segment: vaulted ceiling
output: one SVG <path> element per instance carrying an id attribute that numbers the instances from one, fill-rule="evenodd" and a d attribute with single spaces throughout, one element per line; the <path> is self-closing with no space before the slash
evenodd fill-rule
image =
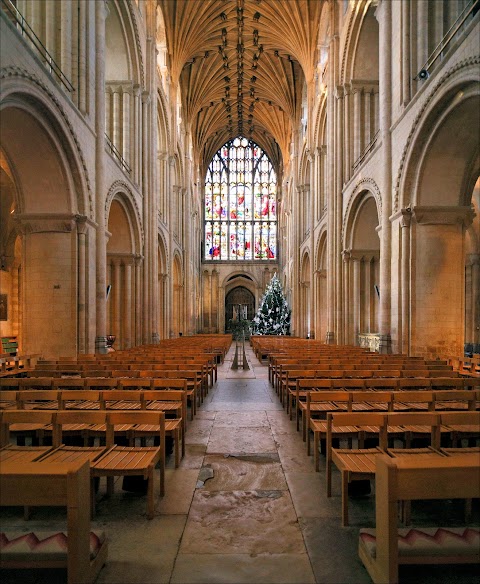
<path id="1" fill-rule="evenodd" d="M 304 82 L 312 80 L 315 67 L 318 30 L 322 8 L 326 0 L 158 0 L 164 17 L 170 69 L 173 84 L 180 86 L 183 108 L 182 117 L 192 133 L 194 147 L 200 162 L 208 162 L 221 145 L 231 138 L 240 135 L 250 137 L 262 146 L 276 165 L 288 161 L 292 130 L 299 124 Z"/>

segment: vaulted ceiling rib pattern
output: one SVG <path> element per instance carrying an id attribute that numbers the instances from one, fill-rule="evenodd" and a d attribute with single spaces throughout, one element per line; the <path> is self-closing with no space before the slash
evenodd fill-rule
<path id="1" fill-rule="evenodd" d="M 197 159 L 206 165 L 219 147 L 229 139 L 240 134 L 250 137 L 260 144 L 276 164 L 287 163 L 293 128 L 298 124 L 304 80 L 311 81 L 315 67 L 317 37 L 323 0 L 157 0 L 164 16 L 172 82 L 180 86 L 183 109 L 182 118 L 191 130 Z"/>

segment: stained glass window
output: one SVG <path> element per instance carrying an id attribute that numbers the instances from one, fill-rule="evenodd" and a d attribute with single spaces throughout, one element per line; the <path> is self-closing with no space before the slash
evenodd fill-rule
<path id="1" fill-rule="evenodd" d="M 208 168 L 205 184 L 205 260 L 243 261 L 252 260 L 275 260 L 277 256 L 276 207 L 276 174 L 266 153 L 254 142 L 243 137 L 237 137 L 224 145 L 214 156 Z"/>

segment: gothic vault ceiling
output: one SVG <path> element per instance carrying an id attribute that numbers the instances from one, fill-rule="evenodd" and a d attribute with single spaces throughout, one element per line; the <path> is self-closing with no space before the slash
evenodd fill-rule
<path id="1" fill-rule="evenodd" d="M 194 148 L 200 161 L 207 162 L 224 142 L 238 134 L 250 137 L 263 147 L 276 165 L 288 161 L 292 130 L 299 124 L 303 84 L 313 78 L 317 43 L 318 25 L 324 0 L 158 0 L 164 16 L 168 52 L 173 85 L 179 84 L 182 101 L 182 116 L 186 124 L 191 127 Z"/>

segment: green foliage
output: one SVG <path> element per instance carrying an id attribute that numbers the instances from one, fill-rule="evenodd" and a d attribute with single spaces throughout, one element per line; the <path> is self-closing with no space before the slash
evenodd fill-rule
<path id="1" fill-rule="evenodd" d="M 250 335 L 251 320 L 244 319 L 240 320 L 229 320 L 229 330 L 232 330 L 233 339 L 240 341 L 244 339 L 248 339 Z"/>

